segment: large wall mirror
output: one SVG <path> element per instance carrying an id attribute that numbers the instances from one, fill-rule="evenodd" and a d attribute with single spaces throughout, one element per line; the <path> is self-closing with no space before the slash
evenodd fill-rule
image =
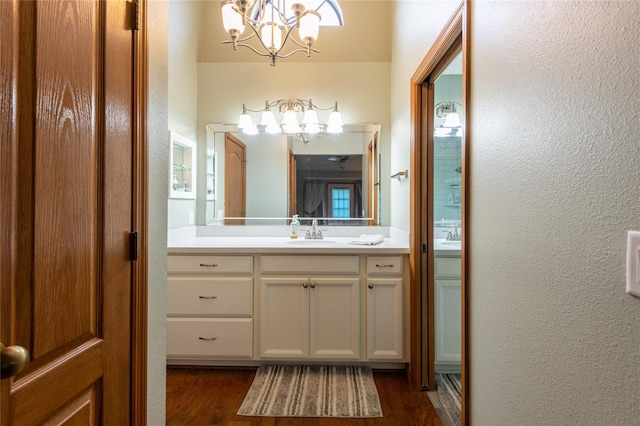
<path id="1" fill-rule="evenodd" d="M 235 125 L 209 124 L 206 128 L 206 225 L 226 225 L 287 224 L 292 214 L 298 214 L 302 220 L 316 218 L 324 225 L 381 225 L 381 213 L 384 203 L 389 203 L 389 195 L 381 191 L 380 178 L 383 158 L 380 151 L 380 124 L 345 125 L 341 134 L 320 133 L 318 138 L 309 141 L 294 135 L 260 133 L 256 135 L 243 134 Z"/>

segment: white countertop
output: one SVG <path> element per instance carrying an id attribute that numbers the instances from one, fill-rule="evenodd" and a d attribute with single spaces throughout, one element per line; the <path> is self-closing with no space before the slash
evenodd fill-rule
<path id="1" fill-rule="evenodd" d="M 294 240 L 287 237 L 195 237 L 172 241 L 168 246 L 168 254 L 409 254 L 409 246 L 404 242 L 387 238 L 382 243 L 374 245 L 362 245 L 348 244 L 356 238 L 350 237 L 332 237 L 321 240 L 306 240 L 302 238 Z"/>

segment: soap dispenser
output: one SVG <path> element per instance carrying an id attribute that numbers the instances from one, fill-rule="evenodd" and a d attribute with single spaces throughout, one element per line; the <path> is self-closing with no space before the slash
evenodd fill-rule
<path id="1" fill-rule="evenodd" d="M 298 237 L 298 228 L 300 224 L 298 220 L 299 215 L 297 214 L 294 215 L 290 225 L 291 229 L 290 236 L 291 239 L 297 239 Z"/>

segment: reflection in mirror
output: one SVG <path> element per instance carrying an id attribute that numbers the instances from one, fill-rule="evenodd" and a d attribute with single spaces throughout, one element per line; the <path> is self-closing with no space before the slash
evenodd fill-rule
<path id="1" fill-rule="evenodd" d="M 378 147 L 380 125 L 345 125 L 343 134 L 322 133 L 320 138 L 308 143 L 299 142 L 295 137 L 282 134 L 271 134 L 245 135 L 234 125 L 221 125 L 211 124 L 206 127 L 207 149 L 207 188 L 206 217 L 208 225 L 255 224 L 288 224 L 288 219 L 294 214 L 299 214 L 300 218 L 318 218 L 320 223 L 327 225 L 379 225 L 382 196 L 379 189 L 380 155 Z"/>
<path id="2" fill-rule="evenodd" d="M 451 239 L 459 241 L 461 233 L 461 167 L 462 125 L 464 121 L 462 103 L 461 54 L 458 54 L 437 79 L 434 86 L 434 101 L 435 105 L 434 118 L 434 159 L 433 163 L 434 177 L 434 238 L 439 239 Z"/>

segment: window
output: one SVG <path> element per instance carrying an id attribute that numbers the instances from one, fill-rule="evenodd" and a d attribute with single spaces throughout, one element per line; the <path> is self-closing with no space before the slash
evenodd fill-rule
<path id="1" fill-rule="evenodd" d="M 329 216 L 335 218 L 348 218 L 355 217 L 354 190 L 354 184 L 348 183 L 331 183 L 327 185 L 328 206 Z"/>
<path id="2" fill-rule="evenodd" d="M 309 10 L 314 10 L 321 15 L 321 26 L 343 26 L 343 17 L 341 9 L 337 1 L 335 0 L 306 0 L 304 3 Z M 283 12 L 287 19 L 288 23 L 292 23 L 295 19 L 293 11 L 291 9 L 291 5 L 301 1 L 299 0 L 273 0 L 266 0 L 267 14 L 270 9 L 272 4 L 278 10 L 282 7 Z M 259 12 L 258 8 L 259 4 L 257 2 L 252 15 L 253 19 L 257 19 Z"/>
<path id="3" fill-rule="evenodd" d="M 350 218 L 350 195 L 348 189 L 340 188 L 332 188 L 332 217 L 339 218 Z"/>

